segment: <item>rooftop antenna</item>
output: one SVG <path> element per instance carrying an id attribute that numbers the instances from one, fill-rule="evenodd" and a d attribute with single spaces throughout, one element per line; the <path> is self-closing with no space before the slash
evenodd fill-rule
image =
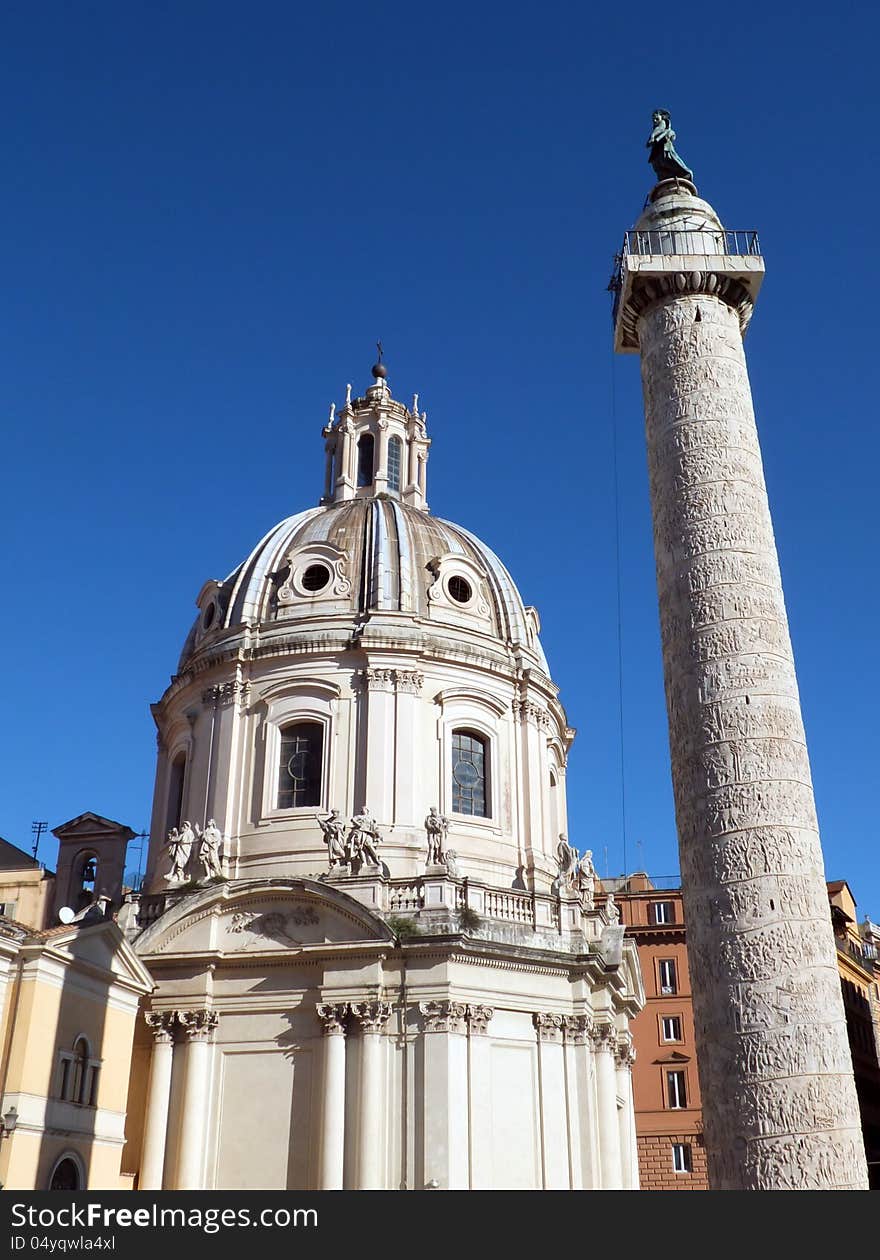
<path id="1" fill-rule="evenodd" d="M 34 838 L 32 849 L 32 854 L 35 861 L 37 857 L 37 853 L 41 837 L 46 831 L 48 827 L 47 821 L 32 821 L 32 831 Z"/>

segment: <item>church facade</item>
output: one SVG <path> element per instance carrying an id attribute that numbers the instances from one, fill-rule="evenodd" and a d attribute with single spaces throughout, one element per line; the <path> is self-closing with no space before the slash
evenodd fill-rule
<path id="1" fill-rule="evenodd" d="M 279 523 L 226 580 L 206 582 L 177 671 L 154 711 L 160 746 L 145 889 L 119 915 L 129 940 L 155 985 L 135 1040 L 122 1171 L 141 1189 L 625 1188 L 638 1186 L 628 1024 L 644 1001 L 638 962 L 612 900 L 596 899 L 595 871 L 566 840 L 565 768 L 572 736 L 540 644 L 538 612 L 525 604 L 500 560 L 466 529 L 430 515 L 427 503 L 425 414 L 394 399 L 381 362 L 363 398 L 350 396 L 324 428 L 325 470 L 322 503 Z"/>

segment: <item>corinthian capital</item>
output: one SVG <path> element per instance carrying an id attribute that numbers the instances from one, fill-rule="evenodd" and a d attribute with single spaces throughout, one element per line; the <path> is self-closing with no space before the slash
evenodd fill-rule
<path id="1" fill-rule="evenodd" d="M 425 1031 L 429 1033 L 441 1032 L 446 1033 L 450 1032 L 461 1033 L 465 1031 L 465 1021 L 467 1009 L 465 1004 L 452 1001 L 430 1001 L 419 1003 L 419 1009 L 425 1021 Z"/>
<path id="2" fill-rule="evenodd" d="M 392 1008 L 390 1003 L 379 1000 L 350 1003 L 350 1009 L 352 1014 L 359 1023 L 362 1034 L 372 1034 L 382 1032 L 391 1014 Z"/>
<path id="3" fill-rule="evenodd" d="M 539 1012 L 533 1014 L 533 1023 L 537 1031 L 538 1041 L 552 1044 L 562 1042 L 564 1017 L 560 1014 Z"/>
<path id="4" fill-rule="evenodd" d="M 144 1016 L 145 1022 L 157 1043 L 167 1043 L 173 1041 L 173 1029 L 176 1015 L 175 1011 L 147 1011 Z"/>
<path id="5" fill-rule="evenodd" d="M 565 1016 L 564 1023 L 565 1040 L 570 1044 L 577 1045 L 584 1045 L 590 1038 L 593 1026 L 591 1017 L 587 1015 Z"/>
<path id="6" fill-rule="evenodd" d="M 199 1009 L 197 1010 L 181 1010 L 177 1012 L 177 1023 L 182 1029 L 188 1040 L 208 1040 L 218 1026 L 219 1018 L 217 1011 L 209 1009 Z"/>
<path id="7" fill-rule="evenodd" d="M 345 1035 L 345 1019 L 348 1009 L 348 1003 L 319 1003 L 316 1009 L 319 1018 L 322 1022 L 324 1035 Z"/>
<path id="8" fill-rule="evenodd" d="M 601 1021 L 594 1024 L 589 1034 L 594 1050 L 605 1050 L 611 1052 L 615 1051 L 617 1040 L 617 1031 L 612 1023 L 608 1021 Z"/>

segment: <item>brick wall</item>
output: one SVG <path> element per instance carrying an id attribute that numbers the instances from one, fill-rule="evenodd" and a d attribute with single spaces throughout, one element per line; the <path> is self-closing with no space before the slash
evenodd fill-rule
<path id="1" fill-rule="evenodd" d="M 684 1135 L 638 1136 L 638 1155 L 641 1190 L 708 1190 L 706 1154 L 701 1135 L 691 1133 Z M 671 1144 L 680 1142 L 691 1145 L 693 1171 L 689 1173 L 676 1173 L 673 1169 Z"/>

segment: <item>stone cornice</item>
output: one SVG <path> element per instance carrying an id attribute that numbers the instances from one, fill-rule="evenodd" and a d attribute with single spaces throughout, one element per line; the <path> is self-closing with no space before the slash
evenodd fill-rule
<path id="1" fill-rule="evenodd" d="M 753 310 L 753 302 L 747 287 L 732 276 L 719 272 L 703 270 L 656 272 L 634 277 L 628 296 L 618 315 L 618 321 L 627 339 L 637 346 L 639 342 L 638 323 L 641 316 L 654 307 L 675 298 L 699 295 L 722 301 L 737 313 L 742 333 L 746 332 Z"/>

